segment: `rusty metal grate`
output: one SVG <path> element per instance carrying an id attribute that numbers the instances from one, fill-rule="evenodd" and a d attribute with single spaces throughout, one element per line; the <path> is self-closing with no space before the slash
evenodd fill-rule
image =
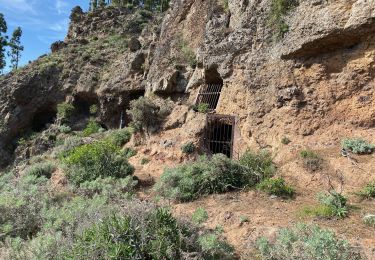
<path id="1" fill-rule="evenodd" d="M 196 105 L 206 103 L 209 105 L 209 109 L 214 110 L 216 109 L 220 96 L 222 87 L 224 85 L 220 84 L 205 84 L 199 91 L 198 96 L 196 101 Z"/>
<path id="2" fill-rule="evenodd" d="M 232 158 L 233 154 L 233 141 L 234 137 L 235 117 L 230 115 L 208 114 L 207 119 L 204 139 L 205 147 L 210 154 L 215 154 L 220 153 L 224 154 L 230 158 Z"/>

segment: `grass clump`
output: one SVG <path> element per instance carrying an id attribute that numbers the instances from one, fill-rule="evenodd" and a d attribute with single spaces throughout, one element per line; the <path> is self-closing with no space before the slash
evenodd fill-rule
<path id="1" fill-rule="evenodd" d="M 85 129 L 83 130 L 82 135 L 85 137 L 87 137 L 95 133 L 97 133 L 99 132 L 101 128 L 100 124 L 95 121 L 94 119 L 90 119 Z"/>
<path id="2" fill-rule="evenodd" d="M 28 175 L 32 175 L 38 177 L 44 177 L 48 179 L 50 179 L 52 175 L 52 174 L 56 169 L 56 165 L 51 162 L 41 162 L 43 163 L 38 163 L 31 166 L 26 169 L 26 174 Z"/>
<path id="3" fill-rule="evenodd" d="M 363 222 L 367 225 L 375 228 L 375 214 L 368 214 L 363 217 Z"/>
<path id="4" fill-rule="evenodd" d="M 347 216 L 348 215 L 347 198 L 342 195 L 341 194 L 334 191 L 329 192 L 331 193 L 322 193 L 318 194 L 318 201 L 323 205 L 330 208 L 332 211 L 334 216 L 338 217 L 339 218 L 343 218 Z"/>
<path id="5" fill-rule="evenodd" d="M 217 234 L 204 234 L 199 237 L 198 242 L 203 252 L 203 259 L 230 259 L 234 259 L 233 254 L 233 248 L 226 243 L 221 240 Z M 223 256 L 227 257 L 223 258 Z"/>
<path id="6" fill-rule="evenodd" d="M 319 227 L 315 225 L 309 225 L 299 224 L 290 228 L 282 228 L 278 233 L 274 242 L 269 241 L 267 238 L 261 238 L 257 241 L 257 245 L 261 259 L 283 260 L 306 259 L 318 259 L 341 260 L 358 260 L 362 259 L 361 254 L 345 240 L 340 239 L 331 231 Z"/>
<path id="7" fill-rule="evenodd" d="M 63 123 L 70 123 L 71 120 L 74 115 L 75 111 L 75 107 L 71 104 L 66 102 L 64 102 L 57 105 L 57 118 Z"/>
<path id="8" fill-rule="evenodd" d="M 202 196 L 215 193 L 221 193 L 246 187 L 253 187 L 266 176 L 272 176 L 275 169 L 271 159 L 268 154 L 262 152 L 258 154 L 254 154 L 249 151 L 244 154 L 239 162 L 232 160 L 221 154 L 216 154 L 211 158 L 203 156 L 198 161 L 190 163 L 171 169 L 166 169 L 155 187 L 156 192 L 164 197 L 180 201 L 189 201 L 194 200 Z"/>
<path id="9" fill-rule="evenodd" d="M 363 199 L 368 199 L 375 198 L 375 181 L 369 183 L 358 192 L 355 194 L 361 197 Z"/>
<path id="10" fill-rule="evenodd" d="M 140 162 L 142 164 L 140 165 L 145 165 L 149 163 L 150 161 L 150 159 L 148 158 L 142 158 Z"/>
<path id="11" fill-rule="evenodd" d="M 356 154 L 370 154 L 375 150 L 375 146 L 371 144 L 365 140 L 360 138 L 357 138 L 353 139 L 346 139 L 342 141 L 342 146 L 343 148 Z"/>
<path id="12" fill-rule="evenodd" d="M 75 148 L 67 154 L 69 155 L 62 158 L 62 162 L 67 166 L 67 177 L 73 183 L 77 185 L 87 181 L 92 181 L 100 177 L 107 177 L 124 178 L 134 173 L 134 169 L 128 162 L 126 158 L 121 156 L 117 147 L 108 141 L 98 141 L 93 143 L 80 146 Z"/>
<path id="13" fill-rule="evenodd" d="M 269 25 L 270 25 L 274 35 L 275 40 L 278 40 L 284 37 L 285 34 L 289 31 L 289 27 L 286 22 L 285 20 L 285 16 L 298 5 L 298 0 L 272 0 L 271 3 L 271 8 L 269 16 Z"/>
<path id="14" fill-rule="evenodd" d="M 295 190 L 291 187 L 285 184 L 285 180 L 284 179 L 280 177 L 281 178 L 270 179 L 272 178 L 265 179 L 257 185 L 257 189 L 258 189 L 265 192 L 270 195 L 275 195 L 277 196 L 290 198 L 294 196 L 295 192 Z"/>
<path id="15" fill-rule="evenodd" d="M 320 170 L 322 167 L 323 159 L 320 157 L 321 156 L 314 151 L 310 150 L 304 150 L 300 152 L 300 157 L 301 157 L 303 161 L 303 165 L 306 170 L 314 172 L 312 171 L 315 171 Z"/>
<path id="16" fill-rule="evenodd" d="M 189 142 L 185 143 L 184 145 L 182 145 L 181 149 L 183 153 L 188 154 L 193 154 L 195 152 L 196 148 L 193 142 Z"/>
<path id="17" fill-rule="evenodd" d="M 192 219 L 193 223 L 197 224 L 201 224 L 207 221 L 208 217 L 208 213 L 207 212 L 203 207 L 198 207 L 194 212 L 192 216 Z"/>

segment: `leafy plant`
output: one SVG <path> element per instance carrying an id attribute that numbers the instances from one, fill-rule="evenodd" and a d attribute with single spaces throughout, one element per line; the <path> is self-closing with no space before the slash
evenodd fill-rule
<path id="1" fill-rule="evenodd" d="M 360 138 L 356 138 L 354 139 L 346 139 L 342 141 L 342 146 L 343 148 L 352 152 L 356 154 L 370 154 L 375 150 L 375 146 L 369 143 L 365 140 Z"/>
<path id="2" fill-rule="evenodd" d="M 229 259 L 234 257 L 234 252 L 233 248 L 226 243 L 220 240 L 218 236 L 215 234 L 205 234 L 201 236 L 200 236 L 198 240 L 199 245 L 202 249 L 204 256 L 204 258 L 212 259 Z M 226 258 L 223 258 L 223 256 L 226 256 Z"/>
<path id="3" fill-rule="evenodd" d="M 93 143 L 80 146 L 75 148 L 66 156 L 62 158 L 63 163 L 67 166 L 67 176 L 70 181 L 77 185 L 87 181 L 92 181 L 100 177 L 108 177 L 123 178 L 134 173 L 134 168 L 128 163 L 127 159 L 121 156 L 120 155 L 118 148 L 108 141 L 98 141 Z"/>
<path id="4" fill-rule="evenodd" d="M 244 223 L 249 222 L 249 218 L 246 216 L 240 216 L 240 224 L 242 225 Z"/>
<path id="5" fill-rule="evenodd" d="M 71 127 L 70 127 L 66 125 L 60 125 L 58 129 L 59 129 L 59 132 L 64 133 L 66 134 L 71 132 L 72 131 Z"/>
<path id="6" fill-rule="evenodd" d="M 107 137 L 112 143 L 118 147 L 121 147 L 128 143 L 132 135 L 132 129 L 128 128 L 123 128 L 123 129 L 111 131 L 109 134 L 109 136 Z"/>
<path id="7" fill-rule="evenodd" d="M 323 159 L 315 152 L 311 150 L 304 150 L 300 152 L 300 155 L 303 161 L 304 168 L 310 171 L 316 171 L 321 169 L 322 167 Z"/>
<path id="8" fill-rule="evenodd" d="M 185 143 L 184 145 L 182 145 L 181 149 L 183 153 L 187 154 L 191 154 L 195 152 L 196 148 L 193 142 L 189 142 Z"/>
<path id="9" fill-rule="evenodd" d="M 64 102 L 57 105 L 57 116 L 62 122 L 63 123 L 69 123 L 72 118 L 73 117 L 75 112 L 75 108 L 72 104 L 65 102 Z"/>
<path id="10" fill-rule="evenodd" d="M 368 214 L 364 216 L 363 219 L 364 223 L 367 225 L 375 228 L 375 214 Z"/>
<path id="11" fill-rule="evenodd" d="M 262 238 L 258 239 L 257 244 L 261 259 L 287 260 L 302 259 L 318 259 L 341 260 L 358 260 L 362 259 L 360 253 L 345 240 L 338 239 L 333 232 L 314 225 L 308 225 L 300 224 L 290 228 L 282 228 L 278 233 L 274 242 L 270 242 L 267 238 Z"/>
<path id="12" fill-rule="evenodd" d="M 210 109 L 210 105 L 207 103 L 199 103 L 197 106 L 197 111 L 200 113 L 204 113 L 204 114 L 208 113 Z"/>
<path id="13" fill-rule="evenodd" d="M 97 105 L 95 104 L 94 104 L 89 107 L 89 111 L 91 115 L 96 115 L 98 113 L 99 109 Z"/>
<path id="14" fill-rule="evenodd" d="M 204 208 L 200 207 L 194 211 L 194 212 L 192 216 L 192 221 L 197 224 L 201 224 L 208 220 L 208 214 L 206 210 Z"/>
<path id="15" fill-rule="evenodd" d="M 336 216 L 340 218 L 345 218 L 348 214 L 347 199 L 342 195 L 341 194 L 334 191 L 329 192 L 331 193 L 326 194 L 322 193 L 318 195 L 318 200 L 321 204 L 330 208 L 334 214 L 334 216 Z"/>
<path id="16" fill-rule="evenodd" d="M 121 152 L 126 158 L 130 158 L 136 155 L 137 153 L 137 151 L 131 148 L 127 147 L 125 147 Z"/>
<path id="17" fill-rule="evenodd" d="M 41 162 L 43 163 L 38 163 L 31 166 L 26 169 L 26 175 L 33 175 L 37 177 L 44 177 L 48 179 L 51 178 L 52 174 L 56 169 L 56 166 L 51 162 Z"/>
<path id="18" fill-rule="evenodd" d="M 285 184 L 285 180 L 283 178 L 279 177 L 280 178 L 272 179 L 265 179 L 257 185 L 257 188 L 262 191 L 266 192 L 267 194 L 279 196 L 284 197 L 289 197 L 287 198 L 293 197 L 295 193 L 294 189 Z"/>
<path id="19" fill-rule="evenodd" d="M 372 181 L 374 182 L 369 183 L 358 192 L 355 194 L 357 195 L 364 199 L 368 199 L 375 198 L 375 181 Z"/>
<path id="20" fill-rule="evenodd" d="M 257 176 L 258 176 L 259 181 L 268 178 L 272 177 L 275 173 L 276 172 L 276 168 L 275 164 L 274 164 L 270 153 L 264 150 L 259 151 L 261 152 L 256 153 L 250 150 L 247 150 L 241 157 L 239 161 L 240 164 L 247 168 L 248 171 Z"/>
<path id="21" fill-rule="evenodd" d="M 142 164 L 140 165 L 145 165 L 149 163 L 150 161 L 150 159 L 148 158 L 142 158 L 140 163 Z"/>
<path id="22" fill-rule="evenodd" d="M 95 133 L 98 133 L 101 127 L 94 119 L 90 119 L 85 129 L 83 130 L 82 135 L 85 137 L 89 136 Z"/>

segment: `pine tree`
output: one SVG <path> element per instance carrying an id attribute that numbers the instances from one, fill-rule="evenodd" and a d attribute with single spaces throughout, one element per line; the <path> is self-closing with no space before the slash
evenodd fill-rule
<path id="1" fill-rule="evenodd" d="M 98 1 L 97 3 L 98 0 L 92 0 L 92 9 L 93 11 L 97 9 L 98 5 Z"/>
<path id="2" fill-rule="evenodd" d="M 0 14 L 0 74 L 2 74 L 3 70 L 4 69 L 6 65 L 5 54 L 5 48 L 7 45 L 7 36 L 5 36 L 5 34 L 7 31 L 7 25 L 3 14 L 1 12 Z"/>
<path id="3" fill-rule="evenodd" d="M 104 8 L 106 5 L 106 4 L 105 0 L 99 0 L 99 6 L 100 8 Z"/>
<path id="4" fill-rule="evenodd" d="M 10 48 L 10 50 L 8 53 L 8 55 L 11 59 L 11 63 L 10 68 L 15 69 L 19 68 L 18 67 L 19 61 L 21 56 L 21 52 L 24 50 L 24 46 L 21 45 L 22 28 L 18 27 L 13 31 L 12 37 L 9 42 L 8 44 Z"/>

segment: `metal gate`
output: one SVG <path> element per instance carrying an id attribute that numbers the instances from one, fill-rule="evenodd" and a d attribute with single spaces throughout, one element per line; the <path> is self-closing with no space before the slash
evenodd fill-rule
<path id="1" fill-rule="evenodd" d="M 200 88 L 196 102 L 196 106 L 197 105 L 205 103 L 209 105 L 209 109 L 214 110 L 216 109 L 220 96 L 221 90 L 223 85 L 221 84 L 207 84 Z"/>
<path id="2" fill-rule="evenodd" d="M 205 131 L 205 135 L 204 139 L 205 147 L 210 154 L 215 154 L 220 153 L 224 154 L 230 158 L 232 158 L 233 154 L 234 126 L 235 128 L 235 117 L 230 115 L 208 114 L 207 119 Z"/>

